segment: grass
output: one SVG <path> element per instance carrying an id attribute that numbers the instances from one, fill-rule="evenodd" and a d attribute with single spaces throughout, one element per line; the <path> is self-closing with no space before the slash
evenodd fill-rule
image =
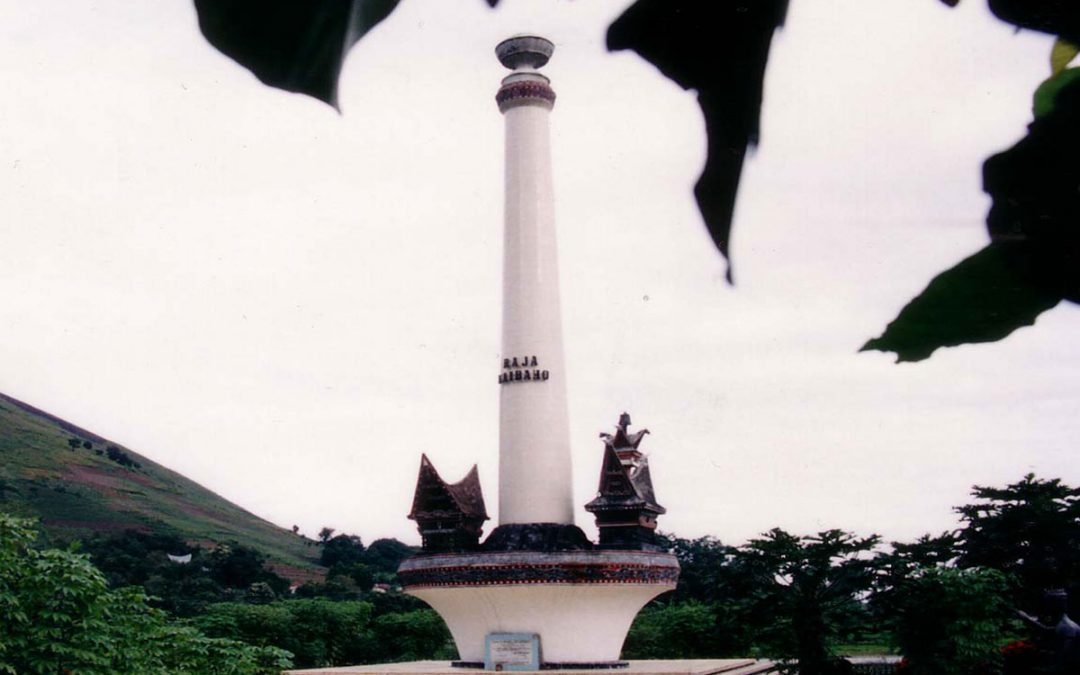
<path id="1" fill-rule="evenodd" d="M 39 518 L 49 539 L 61 541 L 83 537 L 97 532 L 130 529 L 176 533 L 194 543 L 236 542 L 259 550 L 280 566 L 300 568 L 306 577 L 316 570 L 318 551 L 308 540 L 258 517 L 187 478 L 130 450 L 0 393 L 0 511 Z M 114 445 L 139 464 L 138 468 L 125 467 L 110 459 L 104 449 Z M 71 448 L 67 442 L 72 437 L 91 443 L 91 448 Z"/>

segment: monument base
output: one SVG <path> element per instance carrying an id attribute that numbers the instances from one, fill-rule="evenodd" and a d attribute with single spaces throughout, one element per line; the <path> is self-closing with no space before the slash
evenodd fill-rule
<path id="1" fill-rule="evenodd" d="M 710 660 L 652 660 L 628 661 L 625 669 L 616 672 L 632 675 L 756 675 L 777 672 L 774 664 L 769 661 L 748 659 L 714 659 Z M 286 671 L 288 675 L 460 675 L 462 671 L 445 661 L 421 661 L 413 662 Z M 566 669 L 530 671 L 539 675 L 579 675 L 595 673 L 593 670 Z"/>
<path id="2" fill-rule="evenodd" d="M 587 551 L 543 552 L 510 551 L 416 556 L 403 562 L 398 572 L 405 592 L 427 602 L 444 619 L 454 639 L 461 662 L 482 663 L 489 660 L 484 650 L 490 635 L 504 632 L 539 635 L 539 663 L 610 667 L 619 663 L 623 643 L 635 615 L 653 597 L 675 588 L 679 570 L 676 556 L 660 552 L 591 550 Z"/>

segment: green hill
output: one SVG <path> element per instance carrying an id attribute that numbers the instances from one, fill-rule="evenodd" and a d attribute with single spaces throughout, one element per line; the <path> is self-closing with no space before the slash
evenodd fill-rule
<path id="1" fill-rule="evenodd" d="M 265 553 L 278 573 L 299 582 L 322 577 L 317 564 L 319 550 L 312 541 L 263 520 L 192 481 L 120 445 L 10 397 L 0 394 L 0 511 L 39 518 L 48 537 L 61 542 L 97 533 L 130 529 L 177 534 L 194 544 L 206 546 L 233 540 Z"/>

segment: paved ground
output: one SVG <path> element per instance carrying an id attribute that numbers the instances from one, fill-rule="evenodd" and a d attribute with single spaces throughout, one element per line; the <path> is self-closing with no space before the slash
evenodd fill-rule
<path id="1" fill-rule="evenodd" d="M 672 660 L 630 661 L 626 668 L 607 670 L 555 670 L 533 671 L 546 675 L 559 675 L 563 673 L 578 675 L 716 675 L 752 675 L 769 672 L 772 668 L 772 662 L 747 659 L 714 660 Z M 375 675 L 480 675 L 488 671 L 468 668 L 454 668 L 444 661 L 420 661 L 403 663 L 312 669 L 287 671 L 290 675 L 345 675 L 352 674 Z M 515 675 L 522 671 L 514 671 Z"/>

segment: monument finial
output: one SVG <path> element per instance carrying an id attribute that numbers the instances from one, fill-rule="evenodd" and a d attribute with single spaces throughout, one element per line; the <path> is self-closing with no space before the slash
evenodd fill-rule
<path id="1" fill-rule="evenodd" d="M 496 54 L 502 64 L 510 70 L 533 70 L 541 68 L 547 63 L 554 51 L 554 44 L 545 38 L 533 35 L 521 34 L 507 39 L 499 43 L 495 49 Z"/>

